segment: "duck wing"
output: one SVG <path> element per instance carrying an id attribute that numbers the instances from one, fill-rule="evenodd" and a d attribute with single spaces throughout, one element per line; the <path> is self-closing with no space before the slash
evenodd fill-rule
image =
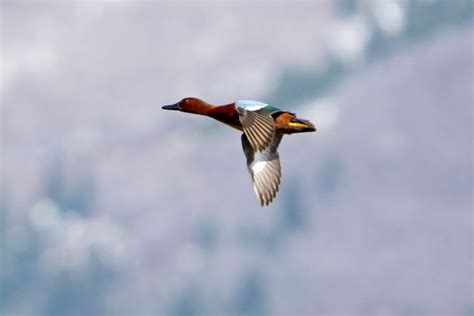
<path id="1" fill-rule="evenodd" d="M 266 111 L 262 110 L 258 110 L 252 111 L 237 107 L 237 112 L 239 115 L 239 120 L 243 128 L 243 130 L 252 148 L 256 151 L 263 151 L 267 149 L 272 143 L 275 133 L 274 121 L 270 113 Z"/>
<path id="2" fill-rule="evenodd" d="M 272 202 L 278 191 L 281 179 L 281 169 L 279 157 L 277 150 L 279 144 L 282 138 L 282 134 L 276 134 L 271 143 L 264 151 L 255 151 L 246 133 L 243 133 L 241 137 L 243 150 L 247 160 L 247 166 L 252 178 L 254 190 L 262 206 L 267 205 Z"/>

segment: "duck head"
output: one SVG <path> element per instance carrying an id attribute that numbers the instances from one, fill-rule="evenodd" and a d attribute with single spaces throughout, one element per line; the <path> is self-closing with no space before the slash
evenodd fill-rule
<path id="1" fill-rule="evenodd" d="M 183 112 L 199 114 L 205 114 L 206 112 L 211 106 L 205 102 L 197 98 L 190 97 L 186 98 L 185 98 L 178 102 L 174 104 L 162 106 L 162 109 L 169 110 L 175 110 Z"/>

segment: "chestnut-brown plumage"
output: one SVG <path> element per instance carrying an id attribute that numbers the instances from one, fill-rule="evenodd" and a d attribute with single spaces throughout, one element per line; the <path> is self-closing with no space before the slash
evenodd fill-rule
<path id="1" fill-rule="evenodd" d="M 176 110 L 184 112 L 208 116 L 243 132 L 241 139 L 243 149 L 247 162 L 247 166 L 252 177 L 255 192 L 260 201 L 262 206 L 267 205 L 273 200 L 279 189 L 281 174 L 281 168 L 277 148 L 284 134 L 289 134 L 316 131 L 314 125 L 307 120 L 297 118 L 295 114 L 258 101 L 240 100 L 227 105 L 215 106 L 196 98 L 186 98 L 177 103 L 161 107 L 167 110 Z"/>

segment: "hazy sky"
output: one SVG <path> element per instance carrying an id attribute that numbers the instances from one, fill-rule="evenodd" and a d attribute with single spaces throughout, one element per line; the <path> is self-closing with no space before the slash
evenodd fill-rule
<path id="1" fill-rule="evenodd" d="M 469 2 L 358 2 L 352 7 L 349 2 L 178 2 L 33 2 L 16 3 L 3 1 L 1 5 L 1 195 L 1 237 L 6 254 L 0 277 L 3 305 L 9 315 L 138 314 L 210 314 L 350 315 L 411 314 L 467 315 L 472 312 L 472 131 L 473 77 L 473 22 L 457 23 Z M 270 207 L 262 209 L 255 198 L 241 148 L 239 133 L 207 118 L 162 111 L 161 106 L 188 96 L 197 96 L 219 105 L 239 99 L 275 100 L 279 106 L 315 123 L 318 133 L 285 137 L 280 147 L 283 175 L 279 197 Z"/>

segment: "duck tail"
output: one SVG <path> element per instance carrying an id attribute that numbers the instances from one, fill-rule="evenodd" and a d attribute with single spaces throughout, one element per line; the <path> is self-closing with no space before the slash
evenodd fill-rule
<path id="1" fill-rule="evenodd" d="M 288 125 L 292 130 L 293 133 L 308 132 L 315 132 L 316 130 L 315 126 L 308 120 L 292 117 Z"/>

